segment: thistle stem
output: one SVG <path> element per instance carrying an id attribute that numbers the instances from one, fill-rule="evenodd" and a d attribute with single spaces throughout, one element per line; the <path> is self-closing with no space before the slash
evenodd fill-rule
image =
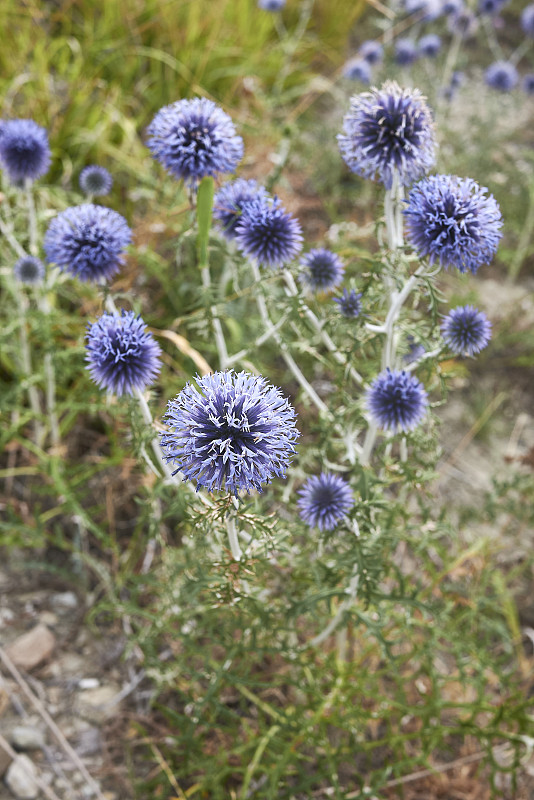
<path id="1" fill-rule="evenodd" d="M 235 516 L 232 511 L 226 518 L 226 524 L 230 549 L 233 557 L 235 561 L 240 561 L 243 554 L 238 539 Z"/>
<path id="2" fill-rule="evenodd" d="M 332 339 L 324 329 L 322 324 L 315 314 L 301 298 L 300 301 L 300 306 L 308 320 L 319 335 L 323 343 L 338 364 L 347 366 L 347 359 L 340 353 Z M 292 274 L 286 269 L 284 271 L 284 278 L 289 295 L 293 297 L 298 297 L 299 293 Z M 361 375 L 351 366 L 349 366 L 349 374 L 355 382 L 361 385 L 363 382 Z"/>
<path id="3" fill-rule="evenodd" d="M 253 258 L 250 262 L 252 271 L 257 285 L 256 300 L 265 328 L 269 331 L 280 348 L 281 354 L 288 367 L 303 390 L 314 404 L 326 417 L 331 418 L 330 412 L 328 408 L 309 383 L 296 363 L 288 351 L 287 346 L 275 328 L 270 318 L 261 286 L 261 274 L 257 263 Z"/>
<path id="4" fill-rule="evenodd" d="M 28 214 L 29 230 L 29 250 L 32 256 L 37 256 L 38 252 L 38 237 L 37 218 L 34 195 L 32 188 L 32 181 L 27 178 L 24 183 L 24 189 L 26 200 Z"/>
<path id="5" fill-rule="evenodd" d="M 228 354 L 223 329 L 218 314 L 216 306 L 213 304 L 210 308 L 212 322 L 221 370 L 226 370 L 228 363 Z M 201 268 L 202 283 L 203 287 L 206 291 L 211 291 L 211 278 L 209 266 L 207 265 Z"/>
<path id="6" fill-rule="evenodd" d="M 19 308 L 19 336 L 23 374 L 27 381 L 31 381 L 33 373 L 31 359 L 31 354 L 27 330 L 26 312 L 27 310 L 27 302 L 15 282 L 15 294 Z M 29 383 L 28 388 L 28 395 L 32 412 L 34 416 L 33 423 L 35 442 L 40 448 L 44 441 L 44 429 L 40 419 L 42 411 L 38 389 L 34 384 Z"/>

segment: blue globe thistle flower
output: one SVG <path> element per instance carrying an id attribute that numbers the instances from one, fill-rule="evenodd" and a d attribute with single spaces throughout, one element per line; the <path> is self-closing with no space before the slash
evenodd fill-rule
<path id="1" fill-rule="evenodd" d="M 508 0 L 478 0 L 478 12 L 483 15 L 488 15 L 493 16 L 498 14 L 506 4 Z"/>
<path id="2" fill-rule="evenodd" d="M 491 337 L 491 324 L 484 313 L 470 305 L 455 307 L 443 320 L 441 327 L 443 338 L 452 352 L 457 355 L 474 355 L 486 347 Z"/>
<path id="3" fill-rule="evenodd" d="M 99 387 L 119 396 L 126 394 L 132 395 L 136 390 L 143 391 L 152 384 L 160 370 L 160 359 L 161 350 L 151 333 L 147 332 L 145 322 L 131 311 L 127 312 L 122 310 L 121 315 L 106 312 L 93 323 L 88 325 L 86 349 L 86 361 L 91 377 Z"/>
<path id="4" fill-rule="evenodd" d="M 529 37 L 534 38 L 534 4 L 528 4 L 523 10 L 520 17 L 521 27 L 524 33 Z"/>
<path id="5" fill-rule="evenodd" d="M 512 90 L 519 83 L 519 76 L 516 68 L 512 63 L 504 61 L 497 61 L 489 66 L 484 73 L 484 77 L 486 84 L 492 88 L 505 92 Z"/>
<path id="6" fill-rule="evenodd" d="M 169 404 L 164 418 L 170 430 L 160 436 L 165 459 L 177 467 L 174 474 L 181 471 L 186 479 L 197 481 L 197 489 L 204 487 L 209 491 L 225 490 L 236 495 L 241 490 L 262 489 L 262 485 L 270 483 L 274 476 L 284 477 L 286 468 L 295 452 L 294 443 L 299 434 L 294 424 L 295 411 L 279 389 L 268 384 L 264 378 L 244 372 L 236 373 L 230 370 L 195 378 L 199 389 L 189 383 Z"/>
<path id="7" fill-rule="evenodd" d="M 237 179 L 237 180 L 225 183 L 214 196 L 213 216 L 220 222 L 224 236 L 229 239 L 234 239 L 236 235 L 236 228 L 242 216 L 244 206 L 256 197 L 266 201 L 269 196 L 265 188 L 259 185 L 256 180 Z"/>
<path id="8" fill-rule="evenodd" d="M 525 93 L 530 95 L 534 94 L 534 73 L 529 73 L 524 76 L 522 83 L 522 89 Z"/>
<path id="9" fill-rule="evenodd" d="M 112 175 L 103 167 L 96 165 L 91 165 L 84 168 L 80 174 L 79 179 L 79 185 L 81 189 L 85 194 L 97 196 L 104 196 L 110 193 L 113 183 Z"/>
<path id="10" fill-rule="evenodd" d="M 261 264 L 273 268 L 280 268 L 296 257 L 302 248 L 303 239 L 299 222 L 286 211 L 276 197 L 272 199 L 257 196 L 244 205 L 242 215 L 235 228 L 235 238 L 240 249 L 249 257 L 254 258 Z"/>
<path id="11" fill-rule="evenodd" d="M 421 93 L 416 89 L 403 89 L 395 82 L 387 81 L 382 87 L 354 96 L 351 100 L 351 109 L 344 119 L 343 133 L 337 136 L 342 156 L 351 170 L 365 178 L 379 179 L 387 189 L 391 188 L 395 171 L 403 185 L 409 185 L 422 176 L 432 167 L 435 161 L 435 147 L 434 128 L 431 113 Z"/>
<path id="12" fill-rule="evenodd" d="M 300 496 L 297 502 L 301 517 L 310 527 L 328 531 L 333 530 L 354 505 L 353 493 L 348 483 L 341 476 L 331 473 L 323 472 L 318 476 L 313 476 L 307 479 L 303 486 L 299 491 Z"/>
<path id="13" fill-rule="evenodd" d="M 274 12 L 280 11 L 285 5 L 286 0 L 258 0 L 258 8 L 269 11 Z"/>
<path id="14" fill-rule="evenodd" d="M 236 133 L 232 119 L 213 102 L 205 98 L 195 98 L 191 100 L 184 99 L 162 108 L 158 111 L 147 130 L 148 136 L 147 145 L 155 159 L 162 164 L 172 176 L 194 185 L 205 176 L 216 176 L 222 173 L 232 173 L 243 156 L 243 140 Z"/>
<path id="15" fill-rule="evenodd" d="M 0 165 L 6 172 L 10 181 L 14 183 L 24 182 L 27 178 L 32 181 L 42 176 L 48 171 L 51 159 L 47 131 L 31 119 L 0 120 Z"/>
<path id="16" fill-rule="evenodd" d="M 401 66 L 408 66 L 414 63 L 418 59 L 419 55 L 415 42 L 408 38 L 400 38 L 395 42 L 394 55 L 394 59 L 397 64 Z"/>
<path id="17" fill-rule="evenodd" d="M 358 55 L 370 64 L 375 65 L 381 62 L 384 56 L 384 50 L 382 44 L 373 40 L 365 40 L 358 49 Z"/>
<path id="18" fill-rule="evenodd" d="M 435 58 L 441 50 L 442 44 L 441 38 L 436 34 L 428 34 L 420 38 L 418 45 L 418 51 L 421 57 L 431 58 Z"/>
<path id="19" fill-rule="evenodd" d="M 421 421 L 427 411 L 427 394 L 422 384 L 412 375 L 404 371 L 392 370 L 388 369 L 376 376 L 367 393 L 367 408 L 373 420 L 380 428 L 394 432 L 401 430 L 405 432 L 413 430 Z"/>
<path id="20" fill-rule="evenodd" d="M 44 265 L 40 259 L 30 255 L 26 255 L 17 260 L 14 266 L 13 271 L 15 279 L 22 284 L 31 285 L 38 285 L 42 283 L 45 273 L 45 269 Z"/>
<path id="21" fill-rule="evenodd" d="M 502 219 L 499 207 L 492 195 L 486 196 L 487 189 L 471 179 L 448 175 L 434 175 L 423 180 L 413 187 L 408 197 L 408 206 L 405 210 L 407 239 L 421 257 L 427 257 L 432 265 L 436 260 L 444 267 L 454 266 L 461 272 L 470 271 L 475 274 L 479 267 L 490 262 L 495 254 L 501 235 Z"/>
<path id="22" fill-rule="evenodd" d="M 320 249 L 313 249 L 302 257 L 300 264 L 305 270 L 299 276 L 302 283 L 310 290 L 316 292 L 327 292 L 337 287 L 342 281 L 345 269 L 341 259 L 333 252 L 326 249 L 318 248 Z"/>
<path id="23" fill-rule="evenodd" d="M 443 12 L 443 8 L 440 0 L 404 0 L 404 9 L 407 14 L 413 14 L 417 13 L 422 20 L 429 21 L 437 19 Z"/>
<path id="24" fill-rule="evenodd" d="M 464 0 L 444 0 L 442 7 L 442 12 L 446 15 L 457 14 L 464 9 Z"/>
<path id="25" fill-rule="evenodd" d="M 458 12 L 451 14 L 448 19 L 448 25 L 447 25 L 449 32 L 463 39 L 468 39 L 474 36 L 478 29 L 478 20 L 474 13 L 467 8 L 461 8 Z"/>
<path id="26" fill-rule="evenodd" d="M 357 318 L 361 312 L 362 306 L 361 300 L 362 293 L 357 293 L 353 288 L 349 291 L 345 287 L 342 296 L 338 298 L 334 298 L 334 302 L 338 304 L 339 310 L 344 317 L 351 318 Z"/>
<path id="27" fill-rule="evenodd" d="M 349 80 L 357 80 L 366 84 L 370 83 L 371 77 L 371 67 L 369 61 L 357 56 L 348 60 L 343 67 L 342 73 L 343 77 Z"/>
<path id="28" fill-rule="evenodd" d="M 91 204 L 85 204 L 68 208 L 53 219 L 44 237 L 44 248 L 48 261 L 56 264 L 60 269 L 85 282 L 99 282 L 110 278 L 117 273 L 124 260 L 124 251 L 131 241 L 131 231 L 125 219 L 118 213 L 108 208 Z"/>

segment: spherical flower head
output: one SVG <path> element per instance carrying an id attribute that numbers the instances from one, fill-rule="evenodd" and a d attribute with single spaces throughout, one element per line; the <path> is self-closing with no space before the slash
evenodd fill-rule
<path id="1" fill-rule="evenodd" d="M 522 11 L 520 20 L 522 29 L 525 34 L 530 37 L 534 39 L 534 4 L 529 4 Z"/>
<path id="2" fill-rule="evenodd" d="M 191 100 L 184 99 L 162 108 L 158 111 L 147 130 L 148 136 L 147 145 L 153 156 L 174 177 L 195 185 L 204 177 L 234 172 L 237 165 L 242 158 L 244 148 L 242 138 L 236 134 L 234 125 L 230 117 L 212 101 L 205 98 L 195 98 Z"/>
<path id="3" fill-rule="evenodd" d="M 384 56 L 384 52 L 382 44 L 373 40 L 365 40 L 358 49 L 358 55 L 371 65 L 375 65 L 381 62 Z"/>
<path id="4" fill-rule="evenodd" d="M 478 18 L 467 8 L 461 8 L 459 11 L 450 15 L 448 21 L 448 28 L 449 32 L 463 39 L 468 39 L 474 36 L 478 29 Z"/>
<path id="5" fill-rule="evenodd" d="M 483 15 L 493 16 L 499 13 L 506 4 L 508 0 L 478 0 L 478 12 Z"/>
<path id="6" fill-rule="evenodd" d="M 258 0 L 258 8 L 272 12 L 277 12 L 281 10 L 285 6 L 286 0 Z"/>
<path id="7" fill-rule="evenodd" d="M 319 476 L 313 476 L 307 479 L 303 486 L 299 491 L 300 496 L 297 502 L 301 518 L 312 528 L 316 527 L 323 531 L 332 531 L 354 505 L 353 493 L 347 481 L 333 473 L 322 472 Z"/>
<path id="8" fill-rule="evenodd" d="M 27 285 L 38 285 L 42 283 L 45 273 L 45 269 L 44 265 L 40 259 L 29 255 L 25 255 L 16 262 L 13 269 L 15 279 L 20 283 Z"/>
<path id="9" fill-rule="evenodd" d="M 502 92 L 507 92 L 516 87 L 519 81 L 519 76 L 516 68 L 512 63 L 505 61 L 497 61 L 490 65 L 486 70 L 484 74 L 484 78 L 487 85 Z"/>
<path id="10" fill-rule="evenodd" d="M 431 58 L 435 58 L 441 50 L 442 44 L 441 38 L 436 34 L 428 34 L 420 38 L 418 45 L 418 51 L 421 57 Z"/>
<path id="11" fill-rule="evenodd" d="M 242 215 L 236 226 L 235 236 L 238 247 L 243 251 L 246 256 L 256 259 L 259 263 L 274 269 L 282 267 L 296 257 L 301 250 L 303 239 L 299 222 L 285 211 L 278 198 L 271 199 L 257 196 L 249 202 L 244 205 Z"/>
<path id="12" fill-rule="evenodd" d="M 407 14 L 418 14 L 418 18 L 427 21 L 436 20 L 443 12 L 442 3 L 438 0 L 404 0 L 404 9 Z"/>
<path id="13" fill-rule="evenodd" d="M 484 313 L 470 305 L 455 307 L 446 317 L 441 324 L 442 335 L 444 340 L 452 352 L 457 355 L 466 355 L 473 356 L 486 347 L 491 337 L 491 324 Z"/>
<path id="14" fill-rule="evenodd" d="M 122 310 L 121 315 L 106 312 L 95 322 L 88 326 L 86 349 L 87 368 L 92 378 L 99 387 L 119 396 L 126 394 L 132 395 L 137 391 L 143 391 L 152 384 L 160 370 L 160 359 L 161 349 L 147 329 L 144 321 L 132 311 L 127 312 Z"/>
<path id="15" fill-rule="evenodd" d="M 334 302 L 338 304 L 340 313 L 347 318 L 355 318 L 360 315 L 362 307 L 361 298 L 363 293 L 356 293 L 355 289 L 348 290 L 344 288 L 342 296 L 338 298 L 334 298 Z"/>
<path id="16" fill-rule="evenodd" d="M 104 196 L 110 193 L 113 183 L 112 175 L 103 167 L 96 165 L 91 165 L 84 168 L 80 174 L 79 179 L 79 185 L 82 191 L 87 195 Z"/>
<path id="17" fill-rule="evenodd" d="M 395 42 L 394 59 L 397 64 L 401 66 L 408 66 L 414 63 L 418 59 L 419 55 L 415 42 L 408 38 L 400 38 Z"/>
<path id="18" fill-rule="evenodd" d="M 341 283 L 344 273 L 344 266 L 340 258 L 334 253 L 326 249 L 313 249 L 302 257 L 300 264 L 304 270 L 300 275 L 300 280 L 307 288 L 313 292 L 326 292 L 335 288 Z"/>
<path id="19" fill-rule="evenodd" d="M 51 159 L 47 131 L 31 119 L 0 120 L 0 165 L 6 172 L 10 181 L 14 184 L 28 180 L 32 181 L 42 176 L 48 171 Z"/>
<path id="20" fill-rule="evenodd" d="M 356 80 L 366 84 L 370 83 L 371 77 L 371 67 L 369 62 L 359 56 L 350 59 L 344 64 L 342 72 L 343 77 L 349 80 Z"/>
<path id="21" fill-rule="evenodd" d="M 286 469 L 295 451 L 294 443 L 299 434 L 294 424 L 295 411 L 279 389 L 268 384 L 264 378 L 244 372 L 236 373 L 230 370 L 195 378 L 198 388 L 189 383 L 168 405 L 165 421 L 170 429 L 160 438 L 166 460 L 176 466 L 175 473 L 181 471 L 186 479 L 196 481 L 198 489 L 204 486 L 208 491 L 223 490 L 237 495 L 240 490 L 262 489 L 275 476 L 284 478 Z"/>
<path id="22" fill-rule="evenodd" d="M 85 282 L 98 282 L 109 279 L 118 272 L 124 260 L 124 251 L 131 241 L 131 231 L 125 219 L 118 213 L 108 208 L 91 204 L 85 204 L 69 208 L 57 215 L 50 224 L 44 238 L 44 248 L 48 261 L 57 265 L 60 269 Z"/>
<path id="23" fill-rule="evenodd" d="M 262 200 L 267 200 L 269 196 L 265 188 L 259 185 L 255 180 L 238 179 L 223 185 L 215 195 L 213 209 L 213 215 L 221 224 L 223 235 L 229 239 L 235 239 L 237 226 L 241 218 L 244 206 L 253 199 L 258 198 Z"/>
<path id="24" fill-rule="evenodd" d="M 502 219 L 499 207 L 492 195 L 486 196 L 487 189 L 471 179 L 448 175 L 435 175 L 422 180 L 411 190 L 405 211 L 407 239 L 421 257 L 428 257 L 431 264 L 437 261 L 444 267 L 454 266 L 461 272 L 471 271 L 474 275 L 480 266 L 490 263 L 497 249 L 501 236 Z"/>
<path id="25" fill-rule="evenodd" d="M 343 134 L 338 135 L 339 147 L 344 160 L 352 171 L 366 178 L 379 179 L 388 190 L 392 186 L 394 172 L 398 175 L 401 184 L 409 185 L 422 176 L 432 167 L 435 161 L 435 147 L 434 128 L 431 113 L 421 93 L 415 89 L 403 89 L 395 82 L 388 81 L 382 87 L 354 96 L 351 100 L 351 109 L 344 119 Z"/>
<path id="26" fill-rule="evenodd" d="M 444 0 L 442 7 L 443 13 L 447 15 L 452 15 L 457 14 L 464 9 L 464 0 Z"/>
<path id="27" fill-rule="evenodd" d="M 529 73 L 524 76 L 521 87 L 524 92 L 529 95 L 534 95 L 534 73 Z"/>
<path id="28" fill-rule="evenodd" d="M 393 371 L 388 368 L 373 381 L 367 393 L 367 408 L 373 420 L 380 428 L 394 432 L 401 431 L 405 432 L 413 430 L 421 421 L 427 411 L 427 394 L 422 384 L 412 375 L 404 371 Z"/>

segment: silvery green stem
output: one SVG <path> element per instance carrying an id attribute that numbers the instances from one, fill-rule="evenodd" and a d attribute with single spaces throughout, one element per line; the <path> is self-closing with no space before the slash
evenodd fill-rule
<path id="1" fill-rule="evenodd" d="M 279 347 L 283 358 L 293 375 L 315 406 L 327 417 L 331 417 L 330 411 L 309 383 L 296 363 L 288 351 L 287 346 L 283 341 L 271 321 L 269 316 L 261 286 L 261 274 L 256 261 L 252 258 L 250 261 L 252 271 L 257 285 L 256 300 L 265 328 L 270 331 L 274 339 Z"/>
<path id="2" fill-rule="evenodd" d="M 27 331 L 26 318 L 27 303 L 25 298 L 20 291 L 18 286 L 15 281 L 14 291 L 19 308 L 19 335 L 22 366 L 24 376 L 27 381 L 31 381 L 33 374 L 31 359 L 31 354 Z M 28 384 L 28 393 L 30 404 L 34 417 L 33 422 L 35 443 L 42 447 L 44 440 L 44 429 L 40 420 L 41 414 L 41 406 L 38 389 L 33 383 Z"/>
<path id="3" fill-rule="evenodd" d="M 38 237 L 37 218 L 34 197 L 32 187 L 32 181 L 27 178 L 24 183 L 24 189 L 26 200 L 28 214 L 29 230 L 29 250 L 32 256 L 37 256 L 38 252 Z"/>
<path id="4" fill-rule="evenodd" d="M 45 381 L 45 391 L 47 414 L 50 421 L 50 428 L 51 440 L 53 447 L 57 447 L 60 443 L 60 432 L 58 419 L 56 409 L 56 388 L 55 373 L 52 356 L 52 353 L 46 352 L 43 361 Z M 38 306 L 41 312 L 46 315 L 50 314 L 50 309 L 46 294 L 41 293 L 38 298 Z"/>
<path id="5" fill-rule="evenodd" d="M 24 250 L 15 238 L 9 225 L 7 224 L 0 218 L 0 232 L 4 237 L 16 255 L 21 258 L 27 255 Z"/>
<path id="6" fill-rule="evenodd" d="M 461 32 L 456 32 L 453 37 L 448 51 L 446 60 L 442 75 L 441 84 L 441 97 L 437 99 L 443 100 L 444 95 L 444 91 L 449 87 L 453 72 L 457 61 L 458 55 L 462 41 L 462 36 Z"/>
<path id="7" fill-rule="evenodd" d="M 340 604 L 336 613 L 322 632 L 317 635 L 309 642 L 308 646 L 317 646 L 323 642 L 337 629 L 345 614 L 355 602 L 359 583 L 359 575 L 356 566 L 355 572 L 351 578 L 348 586 L 344 593 L 348 596 Z"/>
<path id="8" fill-rule="evenodd" d="M 323 325 L 313 311 L 309 308 L 305 302 L 301 299 L 300 304 L 305 315 L 319 335 L 323 343 L 332 355 L 336 362 L 343 366 L 347 366 L 347 359 L 340 353 L 332 339 L 324 329 Z M 292 275 L 286 268 L 284 271 L 284 279 L 290 295 L 294 297 L 300 295 Z M 349 374 L 355 382 L 361 385 L 363 380 L 360 374 L 351 366 L 349 366 Z"/>
<path id="9" fill-rule="evenodd" d="M 265 332 L 255 340 L 252 349 L 256 349 L 270 339 L 275 331 L 278 331 L 283 325 L 287 319 L 288 315 L 286 314 L 279 319 L 277 323 L 272 326 L 272 329 L 270 329 Z M 234 364 L 245 359 L 248 355 L 251 349 L 244 349 L 228 357 L 226 363 L 228 369 Z"/>
<path id="10" fill-rule="evenodd" d="M 226 524 L 230 549 L 233 557 L 235 561 L 240 561 L 243 554 L 239 544 L 236 525 L 235 515 L 232 511 L 226 518 Z"/>
<path id="11" fill-rule="evenodd" d="M 221 371 L 227 369 L 228 355 L 224 334 L 217 310 L 216 306 L 211 306 L 210 310 L 215 337 L 216 344 L 219 357 Z M 203 286 L 207 291 L 211 291 L 211 277 L 209 267 L 207 265 L 202 268 L 201 273 Z"/>

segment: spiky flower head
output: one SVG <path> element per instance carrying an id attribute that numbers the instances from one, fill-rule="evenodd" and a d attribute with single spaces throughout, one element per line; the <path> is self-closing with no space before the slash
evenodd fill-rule
<path id="1" fill-rule="evenodd" d="M 457 355 L 475 355 L 487 346 L 491 337 L 491 324 L 484 313 L 473 306 L 467 305 L 454 308 L 444 319 L 441 326 L 442 334 L 444 340 L 452 352 Z"/>
<path id="2" fill-rule="evenodd" d="M 409 185 L 422 176 L 432 167 L 435 161 L 435 147 L 434 129 L 431 113 L 421 93 L 416 89 L 402 89 L 396 82 L 388 81 L 380 88 L 352 97 L 350 110 L 344 119 L 344 133 L 337 136 L 342 157 L 352 171 L 366 178 L 379 179 L 388 190 L 392 187 L 394 173 L 398 174 L 401 184 Z"/>
<path id="3" fill-rule="evenodd" d="M 443 0 L 442 10 L 444 14 L 448 15 L 455 14 L 459 13 L 464 7 L 464 0 Z"/>
<path id="4" fill-rule="evenodd" d="M 340 476 L 333 473 L 322 472 L 319 476 L 313 476 L 308 478 L 299 492 L 300 497 L 297 502 L 301 517 L 310 527 L 328 531 L 333 530 L 354 505 L 353 493 L 348 483 Z"/>
<path id="5" fill-rule="evenodd" d="M 242 178 L 225 183 L 214 196 L 213 215 L 221 224 L 223 235 L 229 239 L 234 239 L 236 235 L 236 228 L 241 218 L 245 205 L 255 198 L 267 200 L 269 196 L 266 190 L 253 179 L 247 180 Z"/>
<path id="6" fill-rule="evenodd" d="M 334 302 L 338 304 L 339 310 L 344 317 L 351 318 L 357 318 L 361 312 L 362 305 L 361 301 L 362 293 L 356 293 L 355 289 L 348 290 L 344 287 L 342 296 L 338 298 L 334 298 Z"/>
<path id="7" fill-rule="evenodd" d="M 13 269 L 14 276 L 17 281 L 23 284 L 30 285 L 38 285 L 42 283 L 45 273 L 45 268 L 43 262 L 38 258 L 30 255 L 26 255 L 17 260 Z"/>
<path id="8" fill-rule="evenodd" d="M 478 0 L 478 12 L 483 15 L 493 16 L 498 14 L 506 4 L 507 4 L 508 0 Z"/>
<path id="9" fill-rule="evenodd" d="M 470 271 L 475 274 L 479 267 L 489 263 L 495 254 L 501 237 L 502 218 L 499 206 L 492 195 L 486 196 L 487 188 L 479 186 L 473 179 L 447 175 L 435 175 L 422 180 L 410 191 L 407 208 L 403 212 L 406 217 L 406 231 L 408 240 L 421 257 L 427 257 L 432 265 L 436 260 L 444 267 L 454 266 L 461 272 Z"/>
<path id="10" fill-rule="evenodd" d="M 428 34 L 423 36 L 422 36 L 418 43 L 418 52 L 421 57 L 431 58 L 435 58 L 441 50 L 442 44 L 441 38 L 436 34 Z"/>
<path id="11" fill-rule="evenodd" d="M 370 83 L 371 77 L 371 69 L 370 62 L 358 56 L 350 59 L 344 64 L 342 72 L 343 77 L 349 80 L 356 80 L 366 84 Z"/>
<path id="12" fill-rule="evenodd" d="M 418 59 L 419 55 L 415 42 L 411 39 L 402 37 L 397 40 L 396 39 L 394 51 L 394 59 L 397 64 L 401 66 L 408 66 L 414 63 Z"/>
<path id="13" fill-rule="evenodd" d="M 516 87 L 519 81 L 519 75 L 516 68 L 511 62 L 505 61 L 497 61 L 490 65 L 486 70 L 484 74 L 484 78 L 487 85 L 502 92 L 507 92 Z"/>
<path id="14" fill-rule="evenodd" d="M 107 169 L 98 165 L 89 165 L 82 170 L 79 177 L 79 185 L 82 191 L 87 195 L 102 196 L 109 194 L 113 184 L 113 178 Z"/>
<path id="15" fill-rule="evenodd" d="M 526 6 L 522 11 L 520 20 L 522 29 L 525 34 L 530 37 L 534 39 L 534 3 Z"/>
<path id="16" fill-rule="evenodd" d="M 261 9 L 273 12 L 279 11 L 285 6 L 286 0 L 258 0 L 258 7 Z"/>
<path id="17" fill-rule="evenodd" d="M 329 250 L 320 248 L 311 250 L 302 257 L 300 265 L 303 269 L 299 277 L 302 283 L 310 290 L 314 292 L 324 292 L 329 291 L 337 287 L 342 281 L 345 269 L 343 264 L 338 255 Z"/>
<path id="18" fill-rule="evenodd" d="M 244 205 L 242 215 L 235 228 L 236 240 L 238 246 L 248 257 L 256 259 L 260 264 L 273 268 L 281 268 L 298 255 L 302 248 L 303 239 L 299 222 L 284 209 L 278 198 L 256 197 Z"/>
<path id="19" fill-rule="evenodd" d="M 412 375 L 404 371 L 391 370 L 388 368 L 377 376 L 371 385 L 367 393 L 367 408 L 373 420 L 380 428 L 394 432 L 401 431 L 407 432 L 412 430 L 420 423 L 426 412 L 427 406 L 427 394 L 422 384 Z"/>
<path id="20" fill-rule="evenodd" d="M 379 63 L 383 60 L 384 52 L 382 44 L 374 40 L 365 40 L 358 49 L 358 55 L 372 65 L 375 65 Z"/>
<path id="21" fill-rule="evenodd" d="M 44 175 L 49 169 L 51 158 L 47 131 L 31 119 L 0 120 L 0 164 L 12 183 L 20 183 L 28 179 L 32 181 Z"/>
<path id="22" fill-rule="evenodd" d="M 153 156 L 175 179 L 182 179 L 193 186 L 204 177 L 234 172 L 237 165 L 243 156 L 244 147 L 242 138 L 236 134 L 232 118 L 212 101 L 205 98 L 195 98 L 190 100 L 184 99 L 162 108 L 157 113 L 147 129 L 148 136 L 147 145 Z"/>
<path id="23" fill-rule="evenodd" d="M 125 219 L 118 213 L 108 208 L 91 204 L 84 204 L 79 206 L 71 207 L 60 213 L 52 220 L 44 237 L 44 248 L 48 261 L 57 265 L 60 269 L 85 282 L 98 282 L 109 279 L 118 272 L 124 260 L 125 248 L 130 244 L 132 236 L 131 231 Z"/>
<path id="24" fill-rule="evenodd" d="M 475 35 L 479 26 L 478 19 L 472 11 L 468 8 L 461 7 L 457 12 L 452 14 L 449 16 L 447 25 L 449 32 L 463 39 L 469 39 Z"/>
<path id="25" fill-rule="evenodd" d="M 132 312 L 122 310 L 121 315 L 104 312 L 94 323 L 88 325 L 86 340 L 86 361 L 91 377 L 99 387 L 119 396 L 126 394 L 132 395 L 137 391 L 143 391 L 152 384 L 160 370 L 160 358 L 161 350 L 151 333 L 147 331 L 143 320 Z"/>
<path id="26" fill-rule="evenodd" d="M 185 479 L 197 481 L 197 489 L 203 487 L 210 491 L 223 490 L 237 495 L 240 490 L 262 489 L 275 476 L 284 478 L 286 469 L 295 451 L 294 443 L 299 434 L 294 424 L 295 411 L 279 389 L 268 384 L 264 378 L 244 372 L 236 373 L 230 370 L 195 378 L 198 388 L 190 383 L 169 403 L 165 417 L 169 430 L 161 436 L 161 443 L 166 460 L 176 467 L 175 474 L 181 471 Z"/>

